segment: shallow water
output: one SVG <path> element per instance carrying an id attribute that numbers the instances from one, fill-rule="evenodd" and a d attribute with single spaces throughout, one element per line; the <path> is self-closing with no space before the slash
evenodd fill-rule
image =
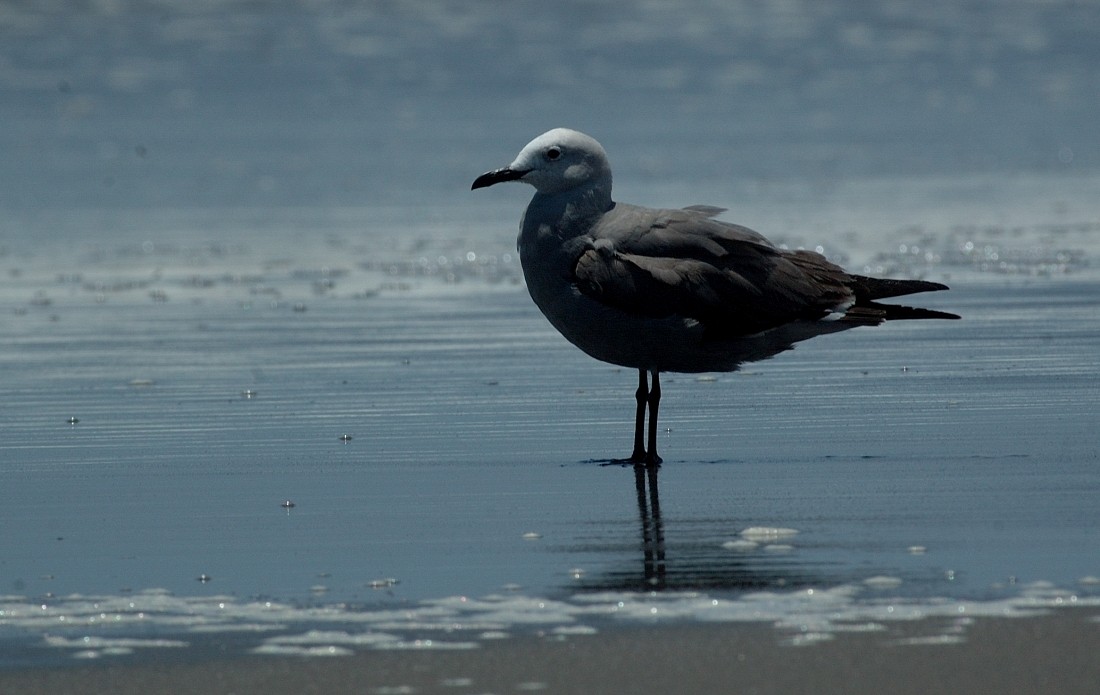
<path id="1" fill-rule="evenodd" d="M 1093 423 L 1099 401 L 1094 278 L 990 280 L 975 274 L 926 304 L 959 311 L 964 321 L 898 324 L 822 338 L 735 374 L 667 376 L 657 501 L 629 467 L 605 464 L 630 444 L 633 374 L 586 358 L 553 333 L 518 285 L 475 280 L 449 286 L 429 279 L 364 297 L 350 290 L 376 271 L 349 263 L 343 272 L 275 268 L 245 282 L 227 274 L 199 283 L 168 270 L 149 286 L 102 295 L 102 286 L 61 276 L 44 282 L 43 297 L 4 317 L 3 560 L 6 633 L 31 638 L 44 629 L 64 652 L 88 652 L 77 638 L 214 626 L 284 631 L 331 620 L 343 629 L 380 621 L 395 607 L 415 615 L 395 630 L 402 635 L 431 634 L 435 600 L 471 597 L 445 611 L 463 635 L 523 630 L 525 607 L 549 600 L 553 607 L 534 622 L 593 627 L 623 602 L 655 600 L 665 616 L 682 619 L 757 618 L 756 602 L 767 596 L 774 621 L 806 620 L 803 591 L 829 596 L 828 610 L 857 620 L 886 597 L 920 612 L 974 602 L 996 612 L 1030 606 L 1039 581 L 1068 602 L 1093 594 L 1100 521 L 1095 502 L 1100 483 Z M 293 297 L 302 277 L 329 277 L 323 292 Z M 725 610 L 699 612 L 711 600 Z"/>
<path id="2" fill-rule="evenodd" d="M 527 106 L 501 66 L 479 90 L 401 62 L 416 53 L 405 39 L 377 49 L 386 71 L 357 53 L 370 41 L 320 41 L 309 29 L 369 33 L 354 12 L 236 14 L 204 5 L 190 24 L 166 20 L 144 42 L 124 39 L 151 19 L 136 13 L 82 19 L 116 27 L 106 44 L 128 48 L 87 62 L 71 75 L 59 67 L 76 46 L 96 44 L 29 12 L 12 28 L 16 61 L 0 74 L 16 98 L 4 101 L 14 124 L 2 137 L 43 144 L 0 165 L 11 196 L 4 208 L 0 241 L 0 627 L 9 663 L 101 656 L 189 644 L 207 633 L 241 632 L 239 648 L 267 653 L 342 653 L 347 648 L 466 645 L 538 628 L 565 634 L 602 629 L 618 620 L 768 620 L 799 635 L 824 635 L 867 622 L 945 614 L 1024 614 L 1051 605 L 1095 603 L 1100 567 L 1096 162 L 1089 162 L 1093 120 L 1084 118 L 1089 58 L 1097 43 L 1056 40 L 1089 35 L 1098 25 L 1086 10 L 1075 21 L 1022 4 L 996 18 L 1031 28 L 1026 41 L 966 4 L 952 23 L 935 13 L 902 18 L 916 28 L 898 35 L 897 25 L 874 9 L 792 17 L 723 16 L 769 30 L 753 66 L 685 52 L 677 74 L 654 67 L 669 57 L 614 68 L 622 100 L 637 99 L 637 87 L 657 82 L 676 95 L 679 127 L 642 110 L 620 113 L 604 87 L 543 73 L 543 95 Z M 947 281 L 952 291 L 919 297 L 921 304 L 963 314 L 963 321 L 896 324 L 818 338 L 735 374 L 665 376 L 659 480 L 637 479 L 633 468 L 605 464 L 628 452 L 634 398 L 631 372 L 595 362 L 561 340 L 526 296 L 514 251 L 514 229 L 528 192 L 517 188 L 465 190 L 479 172 L 505 164 L 529 137 L 558 121 L 591 129 L 612 151 L 618 194 L 626 201 L 731 206 L 728 215 L 786 244 L 821 249 L 858 271 Z M 455 16 L 436 24 L 435 62 L 480 63 L 475 32 Z M 781 46 L 813 39 L 820 71 L 802 74 L 780 59 Z M 243 92 L 196 90 L 219 66 L 238 64 Z M 462 10 L 485 29 L 532 31 L 529 19 Z M 250 79 L 274 67 L 331 76 L 331 82 Z M 603 18 L 620 43 L 655 18 Z M 940 54 L 930 49 L 981 34 L 989 51 Z M 571 39 L 589 48 L 578 69 L 603 74 L 593 34 Z M 981 123 L 1009 103 L 1018 130 L 998 119 L 985 138 L 974 137 Z M 732 107 L 721 94 L 752 97 L 717 146 Z M 970 85 L 954 70 L 964 63 L 990 99 L 966 101 Z M 548 104 L 544 94 L 580 89 L 574 108 Z M 433 128 L 421 115 L 452 107 L 452 128 Z M 389 28 L 414 37 L 421 21 L 398 16 Z M 558 48 L 525 43 L 533 65 Z M 878 77 L 873 84 L 837 81 L 845 72 Z M 235 16 L 237 39 L 213 31 Z M 260 108 L 282 93 L 295 108 Z M 882 113 L 859 116 L 870 92 Z M 185 64 L 200 34 L 213 42 Z M 894 61 L 875 61 L 875 47 L 893 50 Z M 94 60 L 112 63 L 105 85 Z"/>

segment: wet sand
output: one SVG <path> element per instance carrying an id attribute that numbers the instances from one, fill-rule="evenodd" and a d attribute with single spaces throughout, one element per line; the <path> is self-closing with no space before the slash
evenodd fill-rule
<path id="1" fill-rule="evenodd" d="M 766 625 L 690 625 L 654 628 L 640 627 L 565 638 L 518 637 L 472 650 L 367 651 L 348 657 L 320 658 L 253 657 L 221 660 L 213 644 L 203 657 L 184 663 L 168 658 L 143 659 L 141 664 L 100 663 L 55 669 L 0 672 L 0 691 L 25 694 L 98 693 L 472 693 L 542 692 L 559 693 L 765 693 L 836 692 L 859 693 L 1095 693 L 1100 677 L 1100 623 L 1095 609 L 1071 609 L 1031 618 L 982 618 L 967 626 L 959 643 L 945 641 L 942 619 L 889 624 L 880 630 L 839 634 L 835 639 L 802 646 L 783 645 L 781 634 Z"/>

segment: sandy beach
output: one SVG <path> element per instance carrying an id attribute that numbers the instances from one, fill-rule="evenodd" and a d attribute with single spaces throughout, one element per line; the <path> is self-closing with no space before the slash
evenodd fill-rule
<path id="1" fill-rule="evenodd" d="M 516 638 L 470 650 L 436 650 L 366 651 L 348 657 L 219 659 L 215 645 L 191 662 L 147 658 L 136 664 L 105 663 L 41 670 L 0 672 L 0 692 L 30 695 L 96 693 L 136 694 L 177 693 L 235 694 L 364 693 L 389 694 L 546 692 L 551 693 L 889 693 L 1050 694 L 1095 693 L 1100 677 L 1100 627 L 1096 610 L 1067 609 L 1031 619 L 976 619 L 956 644 L 943 639 L 943 621 L 920 621 L 890 624 L 878 631 L 841 633 L 834 639 L 802 646 L 782 646 L 778 633 L 767 625 L 689 625 L 655 628 L 637 627 L 584 636 Z"/>

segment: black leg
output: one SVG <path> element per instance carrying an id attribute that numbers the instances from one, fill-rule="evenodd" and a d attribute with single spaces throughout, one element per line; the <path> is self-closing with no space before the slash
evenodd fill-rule
<path id="1" fill-rule="evenodd" d="M 637 405 L 636 418 L 636 423 L 633 452 L 629 460 L 635 463 L 644 463 L 646 459 L 646 454 L 644 436 L 646 408 L 649 394 L 646 370 L 642 369 L 639 372 L 639 384 L 636 394 Z"/>
<path id="2" fill-rule="evenodd" d="M 646 464 L 651 466 L 659 464 L 662 460 L 657 451 L 657 431 L 659 404 L 661 396 L 661 390 L 658 371 L 652 371 L 652 385 L 649 390 L 648 399 L 649 418 L 648 427 L 648 450 L 645 457 Z"/>

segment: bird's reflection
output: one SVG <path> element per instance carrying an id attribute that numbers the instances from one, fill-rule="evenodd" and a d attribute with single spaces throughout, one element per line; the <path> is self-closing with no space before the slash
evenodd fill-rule
<path id="1" fill-rule="evenodd" d="M 634 469 L 637 500 L 641 525 L 642 545 L 644 562 L 643 579 L 645 584 L 656 590 L 665 589 L 665 560 L 664 533 L 660 508 L 658 482 L 658 468 L 654 466 L 641 466 L 635 465 Z"/>
<path id="2" fill-rule="evenodd" d="M 599 553 L 603 569 L 576 578 L 570 589 L 584 591 L 692 591 L 701 590 L 738 591 L 787 588 L 818 584 L 824 578 L 797 557 L 767 552 L 748 553 L 732 551 L 722 546 L 722 539 L 744 523 L 734 518 L 691 518 L 677 512 L 668 523 L 662 515 L 658 481 L 660 467 L 632 465 L 640 526 L 641 572 L 637 569 L 637 541 L 603 543 L 572 548 L 573 552 Z"/>

